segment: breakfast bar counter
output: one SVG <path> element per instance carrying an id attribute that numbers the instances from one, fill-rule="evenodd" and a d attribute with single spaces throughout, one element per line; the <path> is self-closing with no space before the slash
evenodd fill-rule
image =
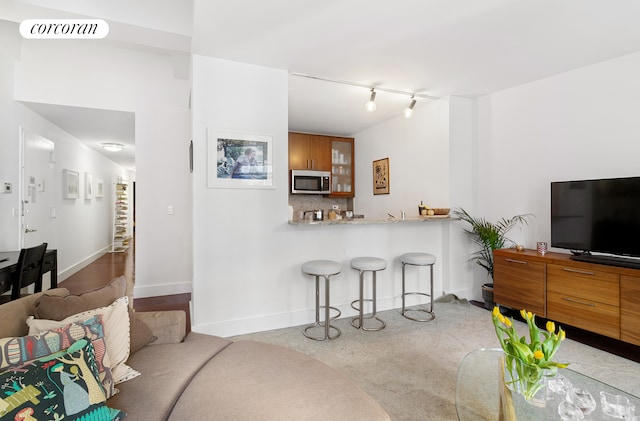
<path id="1" fill-rule="evenodd" d="M 460 219 L 449 215 L 433 215 L 435 216 L 430 216 L 407 218 L 403 219 L 399 218 L 375 219 L 356 218 L 346 219 L 326 219 L 321 221 L 315 220 L 293 220 L 287 221 L 289 225 L 305 226 L 314 225 L 369 225 L 392 224 L 422 223 L 426 222 L 447 221 L 457 221 Z"/>

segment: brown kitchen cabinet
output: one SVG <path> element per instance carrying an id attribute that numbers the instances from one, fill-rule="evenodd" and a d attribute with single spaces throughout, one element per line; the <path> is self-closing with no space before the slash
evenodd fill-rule
<path id="1" fill-rule="evenodd" d="M 289 170 L 306 170 L 331 171 L 332 167 L 331 162 L 331 137 L 319 135 L 289 132 Z"/>
<path id="2" fill-rule="evenodd" d="M 552 252 L 542 255 L 533 250 L 516 251 L 515 249 L 494 250 L 494 301 L 499 304 L 518 309 L 524 308 L 548 319 L 636 345 L 640 345 L 640 270 L 571 260 L 569 254 Z M 540 307 L 540 286 L 544 292 L 545 312 L 534 310 Z"/>
<path id="3" fill-rule="evenodd" d="M 355 197 L 354 171 L 354 138 L 340 137 L 325 135 L 289 132 L 289 170 L 315 170 L 331 172 L 332 182 L 332 190 L 331 197 L 350 198 Z"/>
<path id="4" fill-rule="evenodd" d="M 332 176 L 332 197 L 355 197 L 354 172 L 354 138 L 349 138 L 333 137 L 331 140 L 331 158 L 332 164 L 331 168 Z"/>

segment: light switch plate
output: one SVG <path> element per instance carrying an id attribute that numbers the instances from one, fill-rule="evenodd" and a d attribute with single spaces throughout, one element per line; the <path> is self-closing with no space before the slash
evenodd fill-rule
<path id="1" fill-rule="evenodd" d="M 3 192 L 6 193 L 11 193 L 12 191 L 12 184 L 7 182 L 4 183 Z"/>

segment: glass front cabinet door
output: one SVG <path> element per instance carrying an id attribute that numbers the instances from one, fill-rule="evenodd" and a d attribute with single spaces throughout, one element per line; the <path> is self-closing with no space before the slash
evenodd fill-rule
<path id="1" fill-rule="evenodd" d="M 355 196 L 354 181 L 354 139 L 350 138 L 332 137 L 332 167 L 331 171 L 332 175 L 332 191 L 331 196 L 336 197 L 342 197 L 351 198 Z"/>

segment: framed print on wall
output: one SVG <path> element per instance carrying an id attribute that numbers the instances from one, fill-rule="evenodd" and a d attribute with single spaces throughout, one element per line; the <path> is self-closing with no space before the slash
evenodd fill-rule
<path id="1" fill-rule="evenodd" d="M 93 174 L 86 172 L 85 173 L 85 182 L 84 187 L 85 193 L 84 198 L 85 196 L 85 200 L 89 200 L 93 198 L 94 197 L 93 186 Z"/>
<path id="2" fill-rule="evenodd" d="M 390 180 L 389 171 L 389 158 L 386 158 L 374 161 L 373 162 L 373 195 L 385 194 L 389 194 L 389 184 Z"/>
<path id="3" fill-rule="evenodd" d="M 207 148 L 207 187 L 212 188 L 273 188 L 273 153 L 272 136 L 224 132 L 208 129 Z"/>
<path id="4" fill-rule="evenodd" d="M 63 172 L 63 195 L 64 199 L 77 199 L 79 195 L 79 173 L 75 171 L 64 169 Z"/>
<path id="5" fill-rule="evenodd" d="M 97 179 L 96 181 L 95 192 L 95 196 L 96 198 L 100 198 L 104 196 L 104 183 L 103 179 Z"/>

